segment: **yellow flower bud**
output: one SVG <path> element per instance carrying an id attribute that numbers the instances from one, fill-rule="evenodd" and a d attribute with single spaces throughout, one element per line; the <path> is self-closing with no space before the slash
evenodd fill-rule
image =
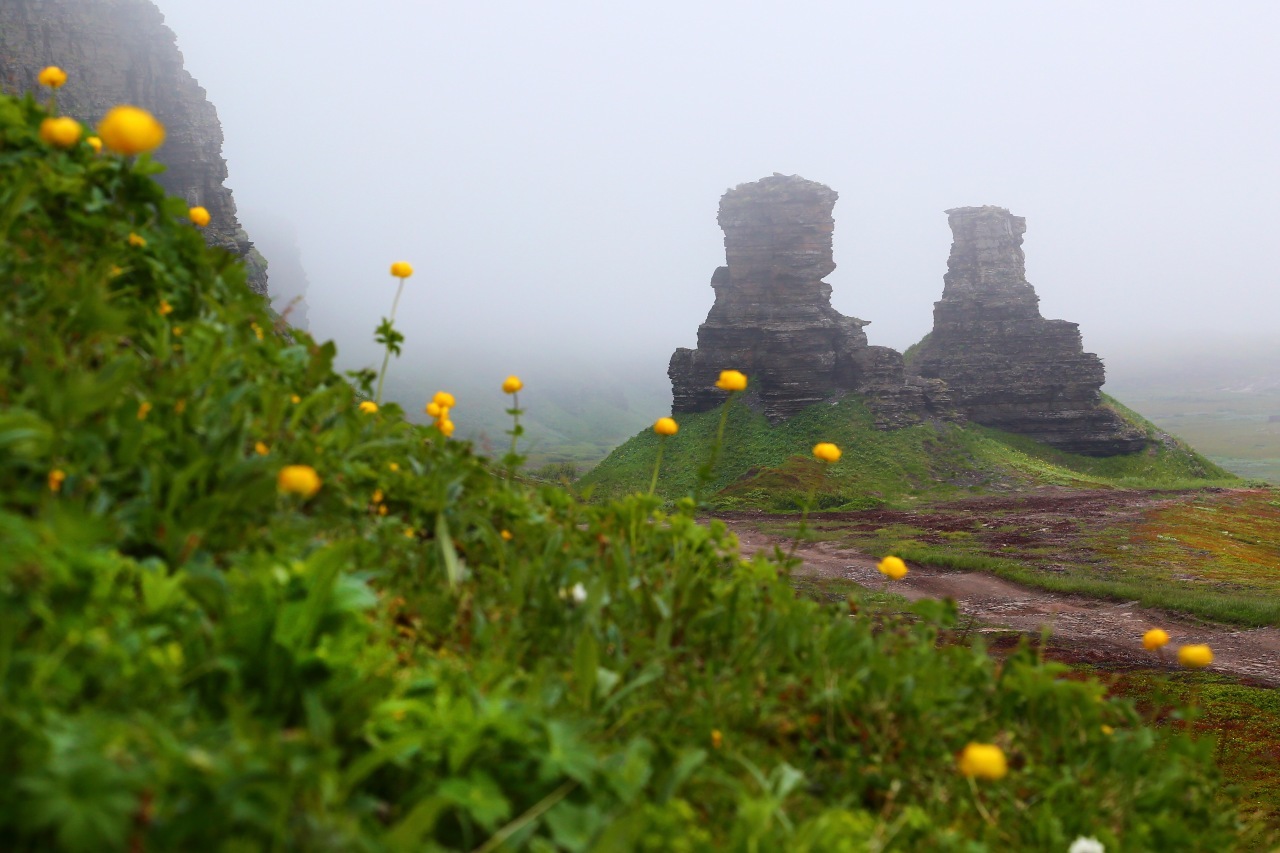
<path id="1" fill-rule="evenodd" d="M 388 469 L 393 472 L 399 472 L 400 468 L 399 464 L 395 462 L 389 462 L 388 465 Z"/>
<path id="2" fill-rule="evenodd" d="M 39 84 L 51 88 L 56 89 L 61 87 L 66 83 L 68 78 L 66 72 L 56 66 L 48 66 L 39 72 L 37 79 Z"/>
<path id="3" fill-rule="evenodd" d="M 433 418 L 438 418 L 442 415 L 443 408 L 437 403 L 433 401 L 427 404 L 424 410 L 425 414 Z"/>
<path id="4" fill-rule="evenodd" d="M 147 111 L 134 106 L 123 105 L 112 108 L 104 117 L 98 126 L 98 133 L 105 145 L 112 150 L 127 155 L 139 154 L 153 150 L 163 144 L 165 137 L 165 130 L 162 124 Z"/>
<path id="5" fill-rule="evenodd" d="M 402 261 L 391 263 L 390 271 L 392 276 L 402 279 L 412 276 L 413 272 L 413 268 L 409 263 Z"/>
<path id="6" fill-rule="evenodd" d="M 736 370 L 726 370 L 721 372 L 719 378 L 715 384 L 718 389 L 730 392 L 737 392 L 745 390 L 748 382 L 746 375 Z"/>
<path id="7" fill-rule="evenodd" d="M 1007 762 L 1004 754 L 998 746 L 991 744 L 970 743 L 962 751 L 958 759 L 958 769 L 961 774 L 968 777 L 992 780 L 997 780 L 1005 776 L 1008 771 Z"/>
<path id="8" fill-rule="evenodd" d="M 878 571 L 887 577 L 893 580 L 900 580 L 908 573 L 908 569 L 904 561 L 895 556 L 889 555 L 882 559 L 877 565 Z"/>
<path id="9" fill-rule="evenodd" d="M 1190 668 L 1199 669 L 1209 666 L 1213 661 L 1213 653 L 1208 645 L 1200 644 L 1181 646 L 1178 652 L 1178 660 L 1181 665 Z"/>
<path id="10" fill-rule="evenodd" d="M 158 313 L 162 316 L 168 316 L 173 310 L 172 306 L 166 301 L 168 300 L 161 299 L 158 309 Z"/>
<path id="11" fill-rule="evenodd" d="M 128 238 L 128 242 L 130 246 L 141 248 L 147 246 L 147 241 L 135 232 L 131 232 Z"/>
<path id="12" fill-rule="evenodd" d="M 269 447 L 263 441 L 257 441 L 254 448 L 257 455 L 264 456 L 269 454 Z"/>
<path id="13" fill-rule="evenodd" d="M 80 124 L 73 119 L 65 117 L 47 118 L 41 122 L 39 133 L 42 140 L 51 145 L 64 149 L 72 147 L 79 141 L 82 131 Z"/>
<path id="14" fill-rule="evenodd" d="M 717 729 L 712 729 L 710 738 L 713 749 L 720 750 L 723 744 L 723 735 L 721 731 Z"/>
<path id="15" fill-rule="evenodd" d="M 366 400 L 359 404 L 359 411 L 366 414 L 376 413 L 378 410 L 378 406 L 374 401 Z"/>
<path id="16" fill-rule="evenodd" d="M 828 442 L 823 442 L 815 445 L 812 451 L 813 455 L 819 460 L 826 463 L 835 463 L 841 458 L 841 451 L 835 444 Z"/>
<path id="17" fill-rule="evenodd" d="M 208 225 L 211 219 L 209 211 L 203 206 L 194 206 L 189 209 L 188 214 L 190 221 L 199 227 L 204 227 Z"/>
<path id="18" fill-rule="evenodd" d="M 1154 628 L 1144 633 L 1142 640 L 1143 648 L 1149 651 L 1157 650 L 1168 644 L 1170 640 L 1168 633 L 1164 629 Z"/>
<path id="19" fill-rule="evenodd" d="M 85 141 L 94 151 L 96 153 L 100 153 L 103 146 L 102 140 L 97 135 L 87 137 Z"/>
<path id="20" fill-rule="evenodd" d="M 60 469 L 54 469 L 49 472 L 48 477 L 48 487 L 51 492 L 55 493 L 59 492 L 67 476 L 65 472 Z"/>
<path id="21" fill-rule="evenodd" d="M 506 378 L 502 384 L 502 389 L 504 393 L 511 394 L 515 394 L 523 388 L 523 383 L 517 376 L 511 375 Z"/>
<path id="22" fill-rule="evenodd" d="M 439 391 L 434 395 L 433 400 L 438 406 L 445 408 L 452 408 L 455 404 L 455 399 L 453 395 L 444 391 Z"/>
<path id="23" fill-rule="evenodd" d="M 436 425 L 440 432 L 447 437 L 451 436 L 454 432 L 455 426 L 451 420 L 441 420 Z"/>
<path id="24" fill-rule="evenodd" d="M 301 402 L 301 398 L 298 394 L 293 394 L 290 398 L 291 403 L 296 405 Z"/>
<path id="25" fill-rule="evenodd" d="M 503 529 L 500 533 L 501 538 L 505 541 L 509 541 L 513 539 L 513 534 L 509 530 Z"/>
<path id="26" fill-rule="evenodd" d="M 304 498 L 310 498 L 321 489 L 321 481 L 315 469 L 307 465 L 291 465 L 283 468 L 278 475 L 278 490 L 283 493 L 299 495 Z"/>
<path id="27" fill-rule="evenodd" d="M 661 436 L 668 436 L 676 434 L 679 428 L 677 423 L 672 417 L 663 417 L 654 422 L 653 428 L 654 432 Z"/>

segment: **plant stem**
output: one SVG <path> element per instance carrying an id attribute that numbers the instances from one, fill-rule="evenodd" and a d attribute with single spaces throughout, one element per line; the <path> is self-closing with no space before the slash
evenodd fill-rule
<path id="1" fill-rule="evenodd" d="M 800 539 L 805 534 L 807 518 L 816 493 L 816 484 L 812 486 L 802 510 L 802 516 L 790 549 L 788 556 L 788 560 L 793 557 L 798 546 Z"/>
<path id="2" fill-rule="evenodd" d="M 483 844 L 475 849 L 474 853 L 488 853 L 501 847 L 509 837 L 513 835 L 530 822 L 538 818 L 570 793 L 577 785 L 577 781 L 571 780 L 562 785 L 513 821 L 500 829 Z"/>
<path id="3" fill-rule="evenodd" d="M 659 474 L 660 466 L 667 436 L 661 435 L 659 441 L 660 441 L 650 486 L 648 494 L 652 496 L 655 492 Z"/>
<path id="4" fill-rule="evenodd" d="M 736 392 L 730 392 L 722 407 L 722 411 L 715 441 L 712 448 L 710 457 L 707 463 L 699 469 L 698 479 L 695 486 L 694 499 L 695 508 L 699 503 L 702 487 L 711 480 L 721 447 L 730 407 L 734 400 Z"/>
<path id="5" fill-rule="evenodd" d="M 381 369 L 379 375 L 375 396 L 375 403 L 381 406 L 383 382 L 391 353 L 391 345 L 388 343 Z M 398 289 L 393 301 L 393 305 L 388 323 L 389 327 L 393 324 L 399 301 L 404 287 L 405 279 L 400 277 Z"/>

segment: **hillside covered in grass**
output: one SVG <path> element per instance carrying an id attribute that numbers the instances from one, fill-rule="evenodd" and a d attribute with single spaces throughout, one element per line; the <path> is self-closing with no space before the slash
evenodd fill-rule
<path id="1" fill-rule="evenodd" d="M 333 346 L 277 327 L 234 258 L 206 247 L 183 202 L 163 196 L 149 161 L 40 140 L 41 110 L 31 101 L 0 97 L 0 576 L 0 850 L 241 850 L 1062 850 L 1083 835 L 1120 850 L 1228 850 L 1250 841 L 1213 768 L 1213 742 L 1147 723 L 1132 702 L 1110 697 L 1098 682 L 1069 680 L 1028 646 L 998 661 L 936 601 L 899 616 L 818 605 L 795 595 L 783 566 L 740 558 L 722 525 L 698 525 L 687 502 L 664 514 L 659 499 L 633 495 L 586 505 L 558 487 L 532 488 L 437 430 L 408 424 L 393 404 L 374 412 L 332 367 Z M 927 430 L 886 435 L 911 453 L 864 445 L 886 468 L 874 482 L 928 488 L 936 466 L 959 468 L 969 447 L 1008 446 L 980 432 L 953 446 Z M 725 454 L 728 482 L 746 471 L 749 427 L 780 461 L 793 451 L 742 413 Z"/>
<path id="2" fill-rule="evenodd" d="M 798 510 L 813 491 L 815 509 L 857 509 L 922 497 L 936 498 L 1044 484 L 1083 487 L 1145 487 L 1168 488 L 1239 484 L 1238 479 L 1111 399 L 1107 402 L 1127 420 L 1141 427 L 1153 439 L 1149 450 L 1128 456 L 1096 458 L 1064 453 L 1027 438 L 971 424 L 925 424 L 889 431 L 876 430 L 871 412 L 857 394 L 849 394 L 840 399 L 818 404 L 775 426 L 739 399 L 730 406 L 722 455 L 702 496 L 720 509 Z M 708 459 L 722 413 L 717 411 L 678 416 L 680 431 L 666 441 L 656 492 L 671 499 L 694 493 L 699 467 Z M 660 438 L 648 429 L 630 439 L 578 482 L 594 496 L 610 497 L 649 489 Z M 839 462 L 824 467 L 809 456 L 814 443 L 834 441 L 843 451 Z"/>

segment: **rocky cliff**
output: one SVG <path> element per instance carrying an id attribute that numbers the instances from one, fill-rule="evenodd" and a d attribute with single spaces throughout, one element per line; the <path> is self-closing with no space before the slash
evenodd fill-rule
<path id="1" fill-rule="evenodd" d="M 165 26 L 162 13 L 148 0 L 0 0 L 0 87 L 11 92 L 35 89 L 37 72 L 49 65 L 61 66 L 70 78 L 58 94 L 60 110 L 92 126 L 112 106 L 126 102 L 148 109 L 166 126 L 167 140 L 154 156 L 168 168 L 158 179 L 171 192 L 208 209 L 213 219 L 205 232 L 209 241 L 245 257 L 250 275 L 250 286 L 259 293 L 267 293 L 266 268 L 240 225 L 230 190 L 224 186 L 228 171 L 221 153 L 223 135 L 215 108 L 186 69 L 173 32 Z"/>
<path id="2" fill-rule="evenodd" d="M 1025 220 L 997 206 L 955 208 L 947 212 L 953 237 L 942 299 L 935 304 L 933 330 L 911 360 L 910 371 L 922 377 L 945 381 L 955 406 L 975 422 L 1031 437 L 1070 452 L 1101 456 L 1133 452 L 1147 446 L 1142 434 L 1100 403 L 1100 388 L 1104 381 L 1104 367 L 1097 355 L 1084 352 L 1077 323 L 1042 318 L 1034 288 L 1025 280 L 1025 257 L 1022 248 Z"/>
<path id="3" fill-rule="evenodd" d="M 777 174 L 730 190 L 722 197 L 717 220 L 725 234 L 726 265 L 715 270 L 711 283 L 716 298 L 705 322 L 699 327 L 697 349 L 677 348 L 669 363 L 675 413 L 713 409 L 725 396 L 713 386 L 721 369 L 738 369 L 750 376 L 750 391 L 770 420 L 777 421 L 843 390 L 866 393 L 882 427 L 917 422 L 943 399 L 941 383 L 904 379 L 902 356 L 889 348 L 869 346 L 863 328 L 867 321 L 841 315 L 830 305 L 831 286 L 822 279 L 836 269 L 832 254 L 833 210 L 838 194 L 826 186 L 800 177 Z"/>

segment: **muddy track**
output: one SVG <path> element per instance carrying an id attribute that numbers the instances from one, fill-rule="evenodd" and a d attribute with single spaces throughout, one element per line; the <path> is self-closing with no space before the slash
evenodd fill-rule
<path id="1" fill-rule="evenodd" d="M 962 614 L 978 621 L 986 631 L 1009 629 L 1036 635 L 1048 627 L 1056 647 L 1070 651 L 1072 659 L 1100 666 L 1121 668 L 1174 666 L 1170 650 L 1187 643 L 1208 643 L 1215 657 L 1211 670 L 1235 676 L 1260 685 L 1280 687 L 1280 630 L 1273 628 L 1246 629 L 1209 623 L 1197 619 L 1139 606 L 1136 602 L 1118 603 L 1033 589 L 982 573 L 940 569 L 908 563 L 911 571 L 904 580 L 892 584 L 892 590 L 912 600 L 928 597 L 955 599 Z M 820 578 L 847 579 L 865 587 L 881 588 L 884 584 L 873 556 L 826 542 L 803 543 L 795 553 L 804 563 L 797 571 Z M 778 547 L 789 548 L 792 540 L 761 534 L 749 519 L 731 517 L 722 519 L 738 537 L 744 556 Z M 1141 650 L 1141 635 L 1151 627 L 1165 628 L 1172 642 L 1161 657 Z"/>

